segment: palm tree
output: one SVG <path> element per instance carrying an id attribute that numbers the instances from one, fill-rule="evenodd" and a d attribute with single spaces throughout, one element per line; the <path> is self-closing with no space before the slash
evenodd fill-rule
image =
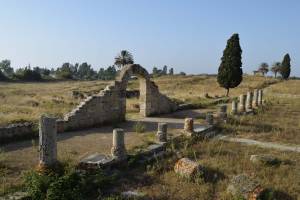
<path id="1" fill-rule="evenodd" d="M 268 67 L 269 67 L 267 63 L 263 62 L 263 64 L 262 62 L 258 70 L 259 71 L 263 74 L 263 76 L 269 71 Z"/>
<path id="2" fill-rule="evenodd" d="M 279 62 L 275 62 L 272 66 L 271 70 L 274 74 L 275 78 L 277 77 L 277 73 L 279 72 L 281 67 L 281 63 Z"/>
<path id="3" fill-rule="evenodd" d="M 113 63 L 119 67 L 117 68 L 120 68 L 121 69 L 124 65 L 129 64 L 133 64 L 134 62 L 134 60 L 132 55 L 129 51 L 125 50 L 122 50 L 115 58 L 115 63 Z"/>

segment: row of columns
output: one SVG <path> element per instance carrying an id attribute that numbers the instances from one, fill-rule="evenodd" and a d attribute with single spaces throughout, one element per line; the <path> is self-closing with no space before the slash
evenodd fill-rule
<path id="1" fill-rule="evenodd" d="M 247 95 L 243 94 L 239 96 L 239 105 L 237 101 L 238 100 L 233 100 L 232 103 L 232 108 L 231 112 L 232 114 L 236 114 L 239 112 L 247 112 L 252 111 L 254 107 L 258 107 L 262 105 L 263 103 L 263 90 L 261 89 L 255 89 L 253 93 L 252 91 L 247 92 Z"/>

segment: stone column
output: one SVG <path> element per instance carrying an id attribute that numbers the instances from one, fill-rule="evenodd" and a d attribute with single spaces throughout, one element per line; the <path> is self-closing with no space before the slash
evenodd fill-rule
<path id="1" fill-rule="evenodd" d="M 214 119 L 213 118 L 213 114 L 209 112 L 206 114 L 206 121 L 209 125 L 213 125 Z"/>
<path id="2" fill-rule="evenodd" d="M 257 89 L 254 90 L 253 103 L 253 107 L 257 107 L 258 105 L 258 98 L 259 90 Z"/>
<path id="3" fill-rule="evenodd" d="M 54 118 L 46 116 L 41 116 L 39 126 L 39 168 L 41 169 L 45 168 L 49 168 L 57 163 L 57 127 L 56 118 Z"/>
<path id="4" fill-rule="evenodd" d="M 158 123 L 158 127 L 157 136 L 159 142 L 167 142 L 167 123 Z"/>
<path id="5" fill-rule="evenodd" d="M 232 101 L 232 107 L 231 114 L 235 115 L 236 113 L 237 115 L 238 104 L 236 100 L 234 98 Z"/>
<path id="6" fill-rule="evenodd" d="M 116 159 L 121 160 L 126 158 L 127 157 L 127 153 L 125 148 L 124 135 L 124 130 L 122 129 L 114 129 L 113 132 L 113 145 L 111 151 L 112 156 Z"/>
<path id="7" fill-rule="evenodd" d="M 194 131 L 193 122 L 193 118 L 185 118 L 184 128 L 184 132 L 188 134 L 188 135 L 193 133 Z"/>
<path id="8" fill-rule="evenodd" d="M 239 111 L 241 112 L 245 112 L 245 107 L 246 99 L 246 95 L 242 94 L 241 96 L 240 94 L 239 101 Z"/>
<path id="9" fill-rule="evenodd" d="M 261 88 L 258 93 L 258 104 L 260 107 L 263 103 L 263 91 Z"/>
<path id="10" fill-rule="evenodd" d="M 253 98 L 253 94 L 250 90 L 248 93 L 247 91 L 246 105 L 246 110 L 248 111 L 252 111 L 252 104 Z"/>
<path id="11" fill-rule="evenodd" d="M 224 104 L 220 106 L 219 109 L 219 113 L 218 114 L 221 119 L 226 119 L 227 117 L 227 106 L 228 105 Z"/>

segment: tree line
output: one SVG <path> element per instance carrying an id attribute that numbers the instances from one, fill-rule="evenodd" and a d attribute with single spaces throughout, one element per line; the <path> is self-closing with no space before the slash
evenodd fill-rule
<path id="1" fill-rule="evenodd" d="M 38 67 L 32 67 L 29 65 L 19 69 L 15 70 L 11 66 L 11 61 L 6 59 L 0 62 L 0 81 L 18 80 L 23 81 L 30 81 L 53 80 L 57 79 L 70 80 L 114 80 L 119 70 L 123 67 L 128 64 L 134 64 L 134 60 L 132 55 L 128 50 L 123 50 L 114 58 L 114 64 L 105 68 L 101 68 L 97 71 L 93 69 L 91 65 L 86 62 L 80 64 L 78 63 L 72 64 L 68 62 L 63 63 L 61 66 L 55 69 L 53 68 L 50 69 Z M 167 73 L 167 66 L 163 66 L 165 67 L 161 70 L 155 67 L 153 69 L 153 76 L 169 75 L 173 75 L 174 71 L 171 67 Z"/>
<path id="2" fill-rule="evenodd" d="M 277 74 L 279 73 L 283 79 L 288 79 L 290 75 L 291 69 L 290 60 L 291 62 L 290 56 L 289 54 L 285 54 L 285 55 L 283 58 L 282 62 L 275 62 L 270 66 L 265 62 L 261 63 L 257 71 L 254 71 L 254 73 L 260 72 L 264 77 L 270 70 L 273 73 L 275 78 L 277 78 Z"/>

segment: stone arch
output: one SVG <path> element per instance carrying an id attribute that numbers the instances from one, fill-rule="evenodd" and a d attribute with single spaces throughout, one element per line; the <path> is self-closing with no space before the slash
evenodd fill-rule
<path id="1" fill-rule="evenodd" d="M 151 113 L 151 103 L 150 105 L 149 101 L 150 83 L 151 85 L 150 77 L 146 69 L 145 69 L 141 66 L 137 64 L 131 64 L 123 67 L 118 76 L 115 80 L 119 82 L 120 90 L 120 97 L 122 110 L 126 111 L 126 90 L 128 83 L 132 76 L 134 76 L 138 77 L 140 84 L 140 95 L 139 100 L 140 110 L 140 114 L 145 117 L 150 115 Z M 124 118 L 125 116 L 126 113 L 124 113 Z"/>
<path id="2" fill-rule="evenodd" d="M 97 126 L 104 124 L 114 123 L 118 121 L 124 121 L 126 113 L 126 89 L 131 76 L 134 75 L 138 77 L 140 82 L 140 114 L 145 117 L 157 114 L 169 113 L 177 110 L 177 104 L 167 97 L 159 92 L 157 85 L 152 81 L 146 69 L 137 64 L 131 64 L 123 67 L 115 81 L 97 94 L 88 97 L 84 100 L 74 109 L 70 112 L 66 114 L 62 120 L 58 120 L 59 131 L 73 130 Z"/>

